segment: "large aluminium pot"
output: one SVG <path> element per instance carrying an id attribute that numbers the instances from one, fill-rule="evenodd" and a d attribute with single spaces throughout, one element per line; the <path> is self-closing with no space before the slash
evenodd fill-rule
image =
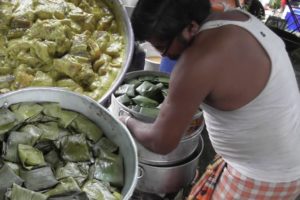
<path id="1" fill-rule="evenodd" d="M 121 67 L 121 70 L 107 92 L 103 95 L 99 101 L 102 105 L 106 103 L 112 93 L 119 85 L 122 81 L 123 78 L 131 63 L 132 58 L 134 50 L 134 36 L 129 16 L 123 4 L 120 0 L 102 0 L 107 3 L 112 10 L 116 19 L 119 23 L 118 25 L 122 27 L 122 29 L 125 39 L 125 51 L 124 55 L 123 60 L 124 61 Z"/>
<path id="2" fill-rule="evenodd" d="M 203 125 L 202 127 L 198 129 L 198 130 L 187 137 L 182 138 L 178 146 L 171 152 L 165 155 L 157 154 L 150 151 L 137 142 L 136 143 L 138 151 L 138 154 L 139 162 L 152 165 L 163 166 L 171 165 L 176 164 L 181 162 L 191 155 L 196 150 L 199 143 L 201 137 L 201 133 L 203 129 Z"/>
<path id="3" fill-rule="evenodd" d="M 178 192 L 182 188 L 189 186 L 196 174 L 196 170 L 199 162 L 199 159 L 202 153 L 204 147 L 204 143 L 202 137 L 200 137 L 200 142 L 197 148 L 193 153 L 188 159 L 181 163 L 176 165 L 162 166 L 157 166 L 139 163 L 139 172 L 138 177 L 137 190 L 148 193 L 162 194 Z"/>
<path id="4" fill-rule="evenodd" d="M 134 47 L 134 36 L 129 16 L 123 5 L 120 0 L 100 0 L 106 3 L 111 10 L 117 22 L 121 32 L 124 37 L 125 48 L 122 60 L 123 60 L 120 70 L 114 80 L 111 84 L 108 89 L 104 94 L 98 101 L 100 104 L 104 105 L 109 99 L 111 94 L 118 86 L 121 82 L 131 63 L 132 57 L 133 57 Z"/>
<path id="5" fill-rule="evenodd" d="M 136 142 L 138 149 L 138 153 L 139 161 L 146 164 L 155 165 L 166 165 L 175 164 L 185 159 L 191 155 L 196 149 L 199 143 L 199 138 L 204 126 L 203 113 L 200 111 L 194 115 L 193 120 L 189 128 L 186 133 L 181 140 L 178 146 L 170 153 L 166 155 L 162 155 L 154 153 L 148 150 L 141 145 L 137 142 Z M 118 101 L 116 97 L 112 93 L 111 100 L 111 105 L 109 109 L 113 115 L 117 117 L 126 113 L 131 115 L 135 118 L 139 120 L 148 123 L 154 122 L 155 118 L 151 118 L 144 115 L 128 108 Z M 168 77 L 169 75 L 165 73 L 153 71 L 137 71 L 133 72 L 127 73 L 124 79 L 125 81 L 128 80 L 133 79 L 140 76 L 149 75 Z"/>
<path id="6" fill-rule="evenodd" d="M 120 152 L 124 158 L 124 163 L 125 183 L 122 191 L 123 199 L 129 200 L 135 189 L 137 181 L 137 174 L 138 164 L 136 147 L 133 139 L 127 128 L 119 121 L 114 118 L 106 109 L 95 101 L 87 97 L 71 92 L 62 89 L 54 88 L 28 88 L 4 94 L 0 96 L 0 107 L 23 102 L 58 102 L 62 108 L 72 110 L 80 113 L 86 116 L 101 128 L 107 137 L 119 146 Z"/>

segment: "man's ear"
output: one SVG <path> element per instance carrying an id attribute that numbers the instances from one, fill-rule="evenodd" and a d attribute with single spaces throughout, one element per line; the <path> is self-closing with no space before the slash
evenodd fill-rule
<path id="1" fill-rule="evenodd" d="M 186 39 L 188 40 L 194 37 L 199 31 L 200 26 L 199 25 L 196 21 L 191 21 L 191 23 L 184 28 L 182 32 L 182 36 Z"/>

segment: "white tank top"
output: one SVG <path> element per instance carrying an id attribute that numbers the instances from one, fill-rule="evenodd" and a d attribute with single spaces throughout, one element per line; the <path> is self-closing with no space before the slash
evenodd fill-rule
<path id="1" fill-rule="evenodd" d="M 200 105 L 203 110 L 206 124 L 212 144 L 218 154 L 222 156 L 226 162 L 242 174 L 251 178 L 262 181 L 275 182 L 289 182 L 300 178 L 300 96 L 294 72 L 283 42 L 281 39 L 256 18 L 248 13 L 246 13 L 250 18 L 246 21 L 236 21 L 220 20 L 207 22 L 202 26 L 201 31 L 226 25 L 235 25 L 247 30 L 252 35 L 253 35 L 266 51 L 271 60 L 271 73 L 268 81 L 262 92 L 253 100 L 244 106 L 233 111 L 222 111 L 205 104 Z"/>

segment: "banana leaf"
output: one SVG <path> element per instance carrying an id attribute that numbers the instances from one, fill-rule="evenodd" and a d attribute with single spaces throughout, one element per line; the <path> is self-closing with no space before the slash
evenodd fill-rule
<path id="1" fill-rule="evenodd" d="M 28 169 L 32 169 L 34 167 L 46 166 L 46 163 L 43 156 L 43 153 L 37 149 L 33 147 L 28 145 L 18 144 L 18 152 L 19 158 L 24 168 Z"/>
<path id="2" fill-rule="evenodd" d="M 77 117 L 79 114 L 75 112 L 67 110 L 61 110 L 60 117 L 59 115 L 60 120 L 59 123 L 61 127 L 66 128 L 68 127 L 75 118 L 77 118 Z"/>
<path id="3" fill-rule="evenodd" d="M 148 107 L 152 108 L 158 106 L 159 104 L 158 102 L 149 98 L 139 95 L 131 99 L 139 106 L 142 107 Z"/>
<path id="4" fill-rule="evenodd" d="M 115 186 L 123 186 L 124 182 L 123 165 L 123 160 L 121 155 L 119 155 L 102 150 L 101 153 L 100 157 L 96 159 L 95 166 L 94 178 L 101 181 L 108 182 Z"/>
<path id="5" fill-rule="evenodd" d="M 39 128 L 36 126 L 32 124 L 28 124 L 24 126 L 19 130 L 22 132 L 24 132 L 28 134 L 28 135 L 32 135 L 32 137 L 36 138 L 36 140 L 42 135 L 43 131 Z M 36 142 L 35 140 L 34 144 Z"/>
<path id="6" fill-rule="evenodd" d="M 43 108 L 43 107 L 38 104 L 34 103 L 18 103 L 20 104 L 15 104 L 10 106 L 11 109 L 13 113 L 15 113 L 16 116 L 19 121 L 24 121 L 28 119 L 38 115 L 38 114 L 42 112 Z"/>
<path id="7" fill-rule="evenodd" d="M 73 134 L 77 134 L 77 133 L 70 129 L 71 130 L 59 128 L 59 134 L 58 132 L 59 136 L 59 139 L 55 141 L 53 141 L 53 143 L 57 149 L 60 149 L 61 147 L 60 139 L 66 136 L 72 135 Z"/>
<path id="8" fill-rule="evenodd" d="M 17 185 L 18 184 L 13 184 L 13 185 L 10 198 L 12 200 L 46 200 L 47 198 L 46 196 L 38 192 L 34 192 L 30 190 L 23 188 L 22 187 Z"/>
<path id="9" fill-rule="evenodd" d="M 157 108 L 153 108 L 141 107 L 140 111 L 139 112 L 144 115 L 148 117 L 155 118 L 158 116 L 160 110 Z"/>
<path id="10" fill-rule="evenodd" d="M 127 106 L 131 104 L 132 102 L 130 98 L 129 98 L 127 94 L 123 94 L 125 95 L 122 95 L 116 98 L 118 101 L 119 102 L 124 105 Z"/>
<path id="11" fill-rule="evenodd" d="M 55 146 L 52 141 L 48 140 L 49 141 L 40 141 L 35 144 L 37 145 L 34 145 L 34 148 L 38 149 L 40 151 L 44 154 L 48 154 L 51 151 L 55 149 Z"/>
<path id="12" fill-rule="evenodd" d="M 19 144 L 10 144 L 3 142 L 2 145 L 2 149 L 3 153 L 2 157 L 7 161 L 14 162 L 19 162 L 18 151 L 17 153 L 18 145 Z"/>
<path id="13" fill-rule="evenodd" d="M 90 200 L 116 200 L 116 199 L 111 193 L 109 190 L 104 184 L 97 180 L 93 179 L 86 182 L 82 188 L 82 191 L 86 192 L 86 193 Z"/>
<path id="14" fill-rule="evenodd" d="M 105 137 L 103 137 L 95 144 L 94 144 L 92 148 L 93 150 L 94 157 L 98 157 L 100 155 L 101 151 L 101 150 L 105 150 L 106 152 L 110 152 L 112 153 L 117 151 L 118 150 L 118 146 L 115 144 L 110 140 Z"/>
<path id="15" fill-rule="evenodd" d="M 0 141 L 0 153 L 1 151 L 0 156 L 0 168 L 3 164 L 3 162 L 4 158 L 3 158 L 6 152 L 6 142 L 4 141 Z"/>
<path id="16" fill-rule="evenodd" d="M 63 178 L 69 177 L 73 177 L 80 186 L 82 185 L 84 181 L 88 178 L 89 172 L 89 165 L 84 163 L 76 163 L 68 162 L 65 166 L 58 168 L 55 173 L 56 178 L 59 180 Z"/>
<path id="17" fill-rule="evenodd" d="M 138 80 L 143 81 L 150 81 L 151 82 L 155 80 L 157 78 L 154 76 L 148 75 L 150 76 L 146 75 L 148 76 L 142 76 L 138 77 Z"/>
<path id="18" fill-rule="evenodd" d="M 91 157 L 87 143 L 85 136 L 82 134 L 75 134 L 77 135 L 66 136 L 62 138 L 60 142 L 61 144 L 61 155 L 62 157 L 65 161 L 78 162 L 90 161 L 90 157 Z"/>
<path id="19" fill-rule="evenodd" d="M 11 168 L 6 164 L 4 164 L 0 170 L 0 200 L 4 200 L 4 197 L 5 193 L 9 187 L 10 188 L 15 182 L 15 184 L 22 185 L 24 181 L 18 176 L 17 176 Z"/>
<path id="20" fill-rule="evenodd" d="M 168 89 L 164 89 L 162 90 L 161 90 L 164 97 L 165 99 L 167 97 L 168 93 Z"/>
<path id="21" fill-rule="evenodd" d="M 59 135 L 57 140 L 53 141 L 54 146 L 58 149 L 62 148 L 61 147 L 61 143 L 60 142 L 61 138 L 62 138 L 69 135 L 77 134 L 77 133 L 70 129 L 71 130 L 59 128 L 59 130 L 58 135 Z"/>
<path id="22" fill-rule="evenodd" d="M 82 177 L 74 177 L 76 178 L 72 177 L 76 182 L 79 187 L 82 187 L 85 182 L 87 179 Z"/>
<path id="23" fill-rule="evenodd" d="M 160 90 L 165 88 L 164 84 L 162 83 L 158 83 L 157 82 L 156 87 L 158 87 Z"/>
<path id="24" fill-rule="evenodd" d="M 153 80 L 160 83 L 163 83 L 165 85 L 169 85 L 170 79 L 169 77 L 159 77 L 161 76 L 157 77 Z"/>
<path id="25" fill-rule="evenodd" d="M 18 121 L 15 114 L 8 109 L 3 107 L 1 108 L 0 109 L 0 135 L 5 133 L 12 129 L 18 122 Z"/>
<path id="26" fill-rule="evenodd" d="M 116 90 L 115 95 L 118 96 L 126 94 L 127 95 L 130 97 L 134 97 L 135 95 L 135 85 L 128 84 L 124 84 L 122 85 Z"/>
<path id="27" fill-rule="evenodd" d="M 43 113 L 48 116 L 56 118 L 59 118 L 61 114 L 62 109 L 61 108 L 59 104 L 60 103 L 44 103 L 40 105 L 43 106 Z"/>
<path id="28" fill-rule="evenodd" d="M 7 140 L 5 153 L 4 154 L 3 156 L 5 160 L 13 162 L 19 162 L 18 151 L 18 144 L 33 145 L 37 140 L 39 136 L 40 135 L 38 135 L 34 133 L 30 134 L 31 133 L 22 132 L 12 131 L 9 136 Z"/>
<path id="29" fill-rule="evenodd" d="M 84 183 L 86 179 L 90 177 L 90 163 L 82 162 L 81 163 L 77 163 L 77 165 L 81 173 L 85 176 L 87 177 L 74 177 L 74 178 L 76 181 L 80 186 L 80 187 L 83 186 Z"/>
<path id="30" fill-rule="evenodd" d="M 66 193 L 75 192 L 81 192 L 81 190 L 75 180 L 71 177 L 66 177 L 68 178 L 61 179 L 57 185 L 52 189 L 44 193 L 47 197 L 49 197 L 57 195 L 61 195 Z"/>
<path id="31" fill-rule="evenodd" d="M 78 192 L 74 193 L 61 195 L 56 195 L 49 198 L 47 199 L 50 200 L 89 200 L 89 199 L 86 194 L 85 192 Z"/>
<path id="32" fill-rule="evenodd" d="M 65 136 L 72 135 L 71 131 L 69 130 L 60 128 L 59 131 L 59 138 L 61 138 Z"/>
<path id="33" fill-rule="evenodd" d="M 21 178 L 25 181 L 25 187 L 28 189 L 35 191 L 39 191 L 51 188 L 51 187 L 55 186 L 58 182 L 55 178 L 53 173 L 50 167 L 41 167 L 43 168 L 38 168 L 33 170 L 27 171 L 29 170 L 20 170 L 20 174 Z"/>
<path id="34" fill-rule="evenodd" d="M 56 122 L 49 122 L 45 123 L 40 123 L 36 126 L 42 130 L 42 135 L 40 137 L 39 141 L 46 141 L 48 140 L 53 141 L 58 139 L 59 137 L 59 130 L 58 123 Z"/>
<path id="35" fill-rule="evenodd" d="M 33 117 L 27 119 L 26 122 L 29 123 L 35 123 L 40 122 L 38 123 L 49 122 L 55 122 L 59 120 L 56 118 L 45 115 L 42 113 L 39 114 Z"/>
<path id="36" fill-rule="evenodd" d="M 45 161 L 53 168 L 51 169 L 57 169 L 58 165 L 62 162 L 60 159 L 59 155 L 55 149 L 53 149 L 44 156 Z"/>
<path id="37" fill-rule="evenodd" d="M 76 132 L 85 134 L 87 138 L 93 141 L 93 142 L 97 142 L 102 136 L 103 135 L 103 131 L 93 122 L 86 117 L 82 115 L 78 115 L 76 119 L 71 123 L 71 126 Z"/>
<path id="38" fill-rule="evenodd" d="M 131 79 L 127 81 L 125 81 L 125 83 L 130 85 L 134 85 L 134 88 L 137 88 L 141 83 L 142 85 L 142 81 L 141 81 L 137 79 Z"/>
<path id="39" fill-rule="evenodd" d="M 6 160 L 5 164 L 9 166 L 13 171 L 15 174 L 19 176 L 20 166 L 18 164 L 11 162 L 7 162 Z"/>
<path id="40" fill-rule="evenodd" d="M 154 99 L 152 98 L 154 98 L 160 93 L 160 89 L 155 85 L 147 81 L 144 81 L 140 86 L 136 88 L 136 90 L 138 93 L 139 94 L 146 97 Z"/>

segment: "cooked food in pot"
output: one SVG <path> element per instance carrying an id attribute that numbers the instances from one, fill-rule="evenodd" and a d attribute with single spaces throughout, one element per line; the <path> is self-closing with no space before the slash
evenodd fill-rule
<path id="1" fill-rule="evenodd" d="M 16 200 L 25 199 L 46 200 L 65 199 L 95 200 L 101 199 L 116 200 L 121 199 L 120 191 L 124 182 L 123 167 L 123 160 L 116 145 L 103 135 L 102 130 L 86 117 L 76 112 L 63 109 L 56 103 L 45 103 L 41 104 L 33 103 L 21 103 L 12 105 L 8 108 L 0 108 L 0 149 L 3 149 L 0 153 L 0 200 L 7 199 Z"/>
<path id="2" fill-rule="evenodd" d="M 159 112 L 159 106 L 167 95 L 169 82 L 169 77 L 163 77 L 151 75 L 144 76 L 140 76 L 133 79 L 127 80 L 118 88 L 114 94 L 119 102 L 130 109 L 140 113 L 148 117 L 156 118 Z"/>
<path id="3" fill-rule="evenodd" d="M 140 75 L 130 79 L 126 79 L 117 89 L 114 94 L 116 101 L 125 106 L 129 109 L 131 113 L 137 113 L 141 118 L 138 117 L 138 119 L 142 120 L 146 117 L 153 120 L 158 116 L 160 109 L 161 105 L 168 94 L 169 84 L 170 79 L 168 76 L 150 75 Z M 192 121 L 189 127 L 186 131 L 187 136 L 188 135 L 200 129 L 203 124 L 203 119 L 202 112 L 199 108 L 194 116 Z"/>
<path id="4" fill-rule="evenodd" d="M 109 88 L 120 70 L 123 61 L 124 53 L 124 38 L 117 22 L 113 14 L 105 4 L 100 0 L 4 0 L 0 2 L 0 76 L 11 76 L 15 77 L 6 82 L 0 82 L 0 94 L 25 87 L 44 86 L 48 86 L 61 87 L 87 95 L 97 100 L 101 98 Z"/>

